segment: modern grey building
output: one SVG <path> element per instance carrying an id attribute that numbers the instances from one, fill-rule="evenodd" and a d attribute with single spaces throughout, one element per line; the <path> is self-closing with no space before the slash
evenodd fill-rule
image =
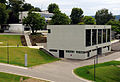
<path id="1" fill-rule="evenodd" d="M 104 53 L 106 53 L 111 51 L 111 26 L 109 25 L 48 25 L 47 27 L 48 31 L 47 40 L 47 50 L 55 56 L 61 58 L 79 59 L 87 59 L 98 54 L 100 55 Z"/>

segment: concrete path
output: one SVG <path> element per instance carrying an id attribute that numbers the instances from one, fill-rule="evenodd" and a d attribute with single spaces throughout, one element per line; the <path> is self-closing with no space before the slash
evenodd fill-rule
<path id="1" fill-rule="evenodd" d="M 77 77 L 77 76 L 73 74 L 72 70 L 78 67 L 85 66 L 85 65 L 89 65 L 93 64 L 93 59 L 85 60 L 86 61 L 74 60 L 66 59 L 62 59 L 62 60 L 52 63 L 42 65 L 33 67 L 28 69 L 25 69 L 12 66 L 5 65 L 1 65 L 0 63 L 0 70 L 1 72 L 5 72 L 21 75 L 30 76 L 38 78 L 43 78 L 43 80 L 46 79 L 51 81 L 60 82 L 86 82 L 86 80 L 81 79 Z M 110 55 L 99 57 L 99 63 L 105 62 L 113 60 L 120 58 L 120 52 L 116 52 L 114 53 L 113 53 Z"/>
<path id="2" fill-rule="evenodd" d="M 25 38 L 26 40 L 27 46 L 32 46 L 30 39 L 28 34 L 25 34 Z"/>

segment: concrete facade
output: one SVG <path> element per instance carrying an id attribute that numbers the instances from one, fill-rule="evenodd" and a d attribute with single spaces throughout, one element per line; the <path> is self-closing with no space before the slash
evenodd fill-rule
<path id="1" fill-rule="evenodd" d="M 9 24 L 9 26 L 10 26 L 8 31 L 10 32 L 17 33 L 24 33 L 24 26 L 21 24 Z"/>
<path id="2" fill-rule="evenodd" d="M 108 25 L 48 25 L 47 28 L 48 29 L 48 35 L 47 35 L 47 49 L 49 52 L 52 53 L 54 56 L 56 56 L 56 57 L 61 57 L 61 58 L 70 58 L 70 59 L 87 59 L 98 54 L 103 54 L 103 53 L 106 53 L 111 51 L 111 42 L 106 39 L 110 39 L 111 40 L 111 26 Z M 86 38 L 87 36 L 86 36 L 87 34 L 86 33 L 87 31 L 86 31 L 87 29 L 92 31 L 90 31 L 92 33 L 90 34 L 90 42 L 87 41 L 87 39 Z M 98 36 L 98 30 L 100 30 L 99 33 L 101 32 L 102 35 L 100 37 Z M 100 38 L 101 37 L 101 40 L 99 39 L 99 42 L 98 42 L 98 37 Z M 90 43 L 90 45 L 89 46 L 87 46 L 87 43 Z M 94 32 L 97 34 L 94 36 L 94 34 L 92 34 Z M 93 41 L 97 41 L 95 42 L 96 44 L 93 44 Z M 103 42 L 103 39 L 106 40 L 106 42 Z M 109 33 L 109 36 L 107 35 Z M 99 43 L 101 41 L 101 43 Z M 105 32 L 103 33 L 103 32 Z M 103 38 L 103 37 L 105 37 Z M 108 38 L 108 37 L 110 37 Z M 88 42 L 86 43 L 86 42 Z M 95 30 L 95 31 L 94 31 Z M 104 33 L 105 33 L 105 34 Z M 104 34 L 104 35 L 103 35 Z M 88 37 L 89 38 L 89 37 Z M 96 38 L 96 39 L 95 38 Z M 95 40 L 94 40 L 95 39 Z"/>

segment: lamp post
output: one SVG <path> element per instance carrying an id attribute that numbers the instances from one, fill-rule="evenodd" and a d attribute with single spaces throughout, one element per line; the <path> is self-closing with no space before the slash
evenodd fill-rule
<path id="1" fill-rule="evenodd" d="M 96 76 L 95 72 L 96 74 L 95 66 L 96 62 L 95 61 L 95 56 L 94 59 L 94 81 L 96 81 L 95 76 Z"/>
<path id="2" fill-rule="evenodd" d="M 9 65 L 9 44 L 7 42 L 7 62 Z"/>
<path id="3" fill-rule="evenodd" d="M 96 58 L 96 64 L 98 64 L 98 52 L 97 53 Z M 98 46 L 96 46 L 96 48 L 97 50 L 98 51 Z"/>

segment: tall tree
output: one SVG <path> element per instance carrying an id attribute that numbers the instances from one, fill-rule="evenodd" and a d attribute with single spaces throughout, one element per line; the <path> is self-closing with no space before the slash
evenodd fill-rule
<path id="1" fill-rule="evenodd" d="M 4 0 L 0 0 L 0 3 L 6 4 L 5 3 L 8 1 Z"/>
<path id="2" fill-rule="evenodd" d="M 90 16 L 85 16 L 83 19 L 84 24 L 91 25 L 92 25 L 96 24 L 95 20 L 96 19 Z"/>
<path id="3" fill-rule="evenodd" d="M 112 15 L 111 11 L 109 14 L 108 9 L 102 9 L 97 11 L 95 17 L 97 26 L 98 25 L 104 25 L 110 20 L 116 18 Z"/>
<path id="4" fill-rule="evenodd" d="M 23 11 L 28 11 L 32 9 L 33 8 L 35 7 L 31 5 L 32 4 L 26 3 L 24 5 L 23 3 L 22 9 L 23 7 Z"/>
<path id="5" fill-rule="evenodd" d="M 105 24 L 107 25 L 111 25 L 112 26 L 112 30 L 116 32 L 116 34 L 120 34 L 120 22 L 116 20 L 113 19 L 109 21 Z"/>
<path id="6" fill-rule="evenodd" d="M 52 17 L 52 21 L 51 19 L 50 24 L 55 25 L 63 25 L 70 24 L 70 20 L 68 16 L 66 14 L 62 13 L 57 13 Z"/>
<path id="7" fill-rule="evenodd" d="M 70 16 L 71 18 L 71 24 L 77 24 L 81 22 L 83 17 L 83 10 L 80 8 L 73 8 Z"/>
<path id="8" fill-rule="evenodd" d="M 9 13 L 9 18 L 8 23 L 18 23 L 19 21 L 19 11 L 21 11 L 23 3 L 24 0 L 9 0 L 9 8 L 7 8 L 11 10 Z"/>
<path id="9" fill-rule="evenodd" d="M 31 10 L 28 14 L 28 16 L 24 19 L 23 20 L 23 25 L 29 26 L 31 28 L 32 32 L 32 34 L 34 34 L 38 31 L 36 30 L 39 30 L 44 28 L 46 24 L 45 19 L 44 17 L 41 17 L 41 15 L 37 13 L 32 13 L 32 12 Z"/>
<path id="10" fill-rule="evenodd" d="M 49 13 L 56 13 L 60 12 L 59 7 L 57 4 L 53 3 L 51 3 L 50 5 L 49 3 L 48 9 Z"/>
<path id="11" fill-rule="evenodd" d="M 8 15 L 6 8 L 6 5 L 2 3 L 0 3 L 0 27 L 3 23 L 4 25 L 7 21 Z"/>

